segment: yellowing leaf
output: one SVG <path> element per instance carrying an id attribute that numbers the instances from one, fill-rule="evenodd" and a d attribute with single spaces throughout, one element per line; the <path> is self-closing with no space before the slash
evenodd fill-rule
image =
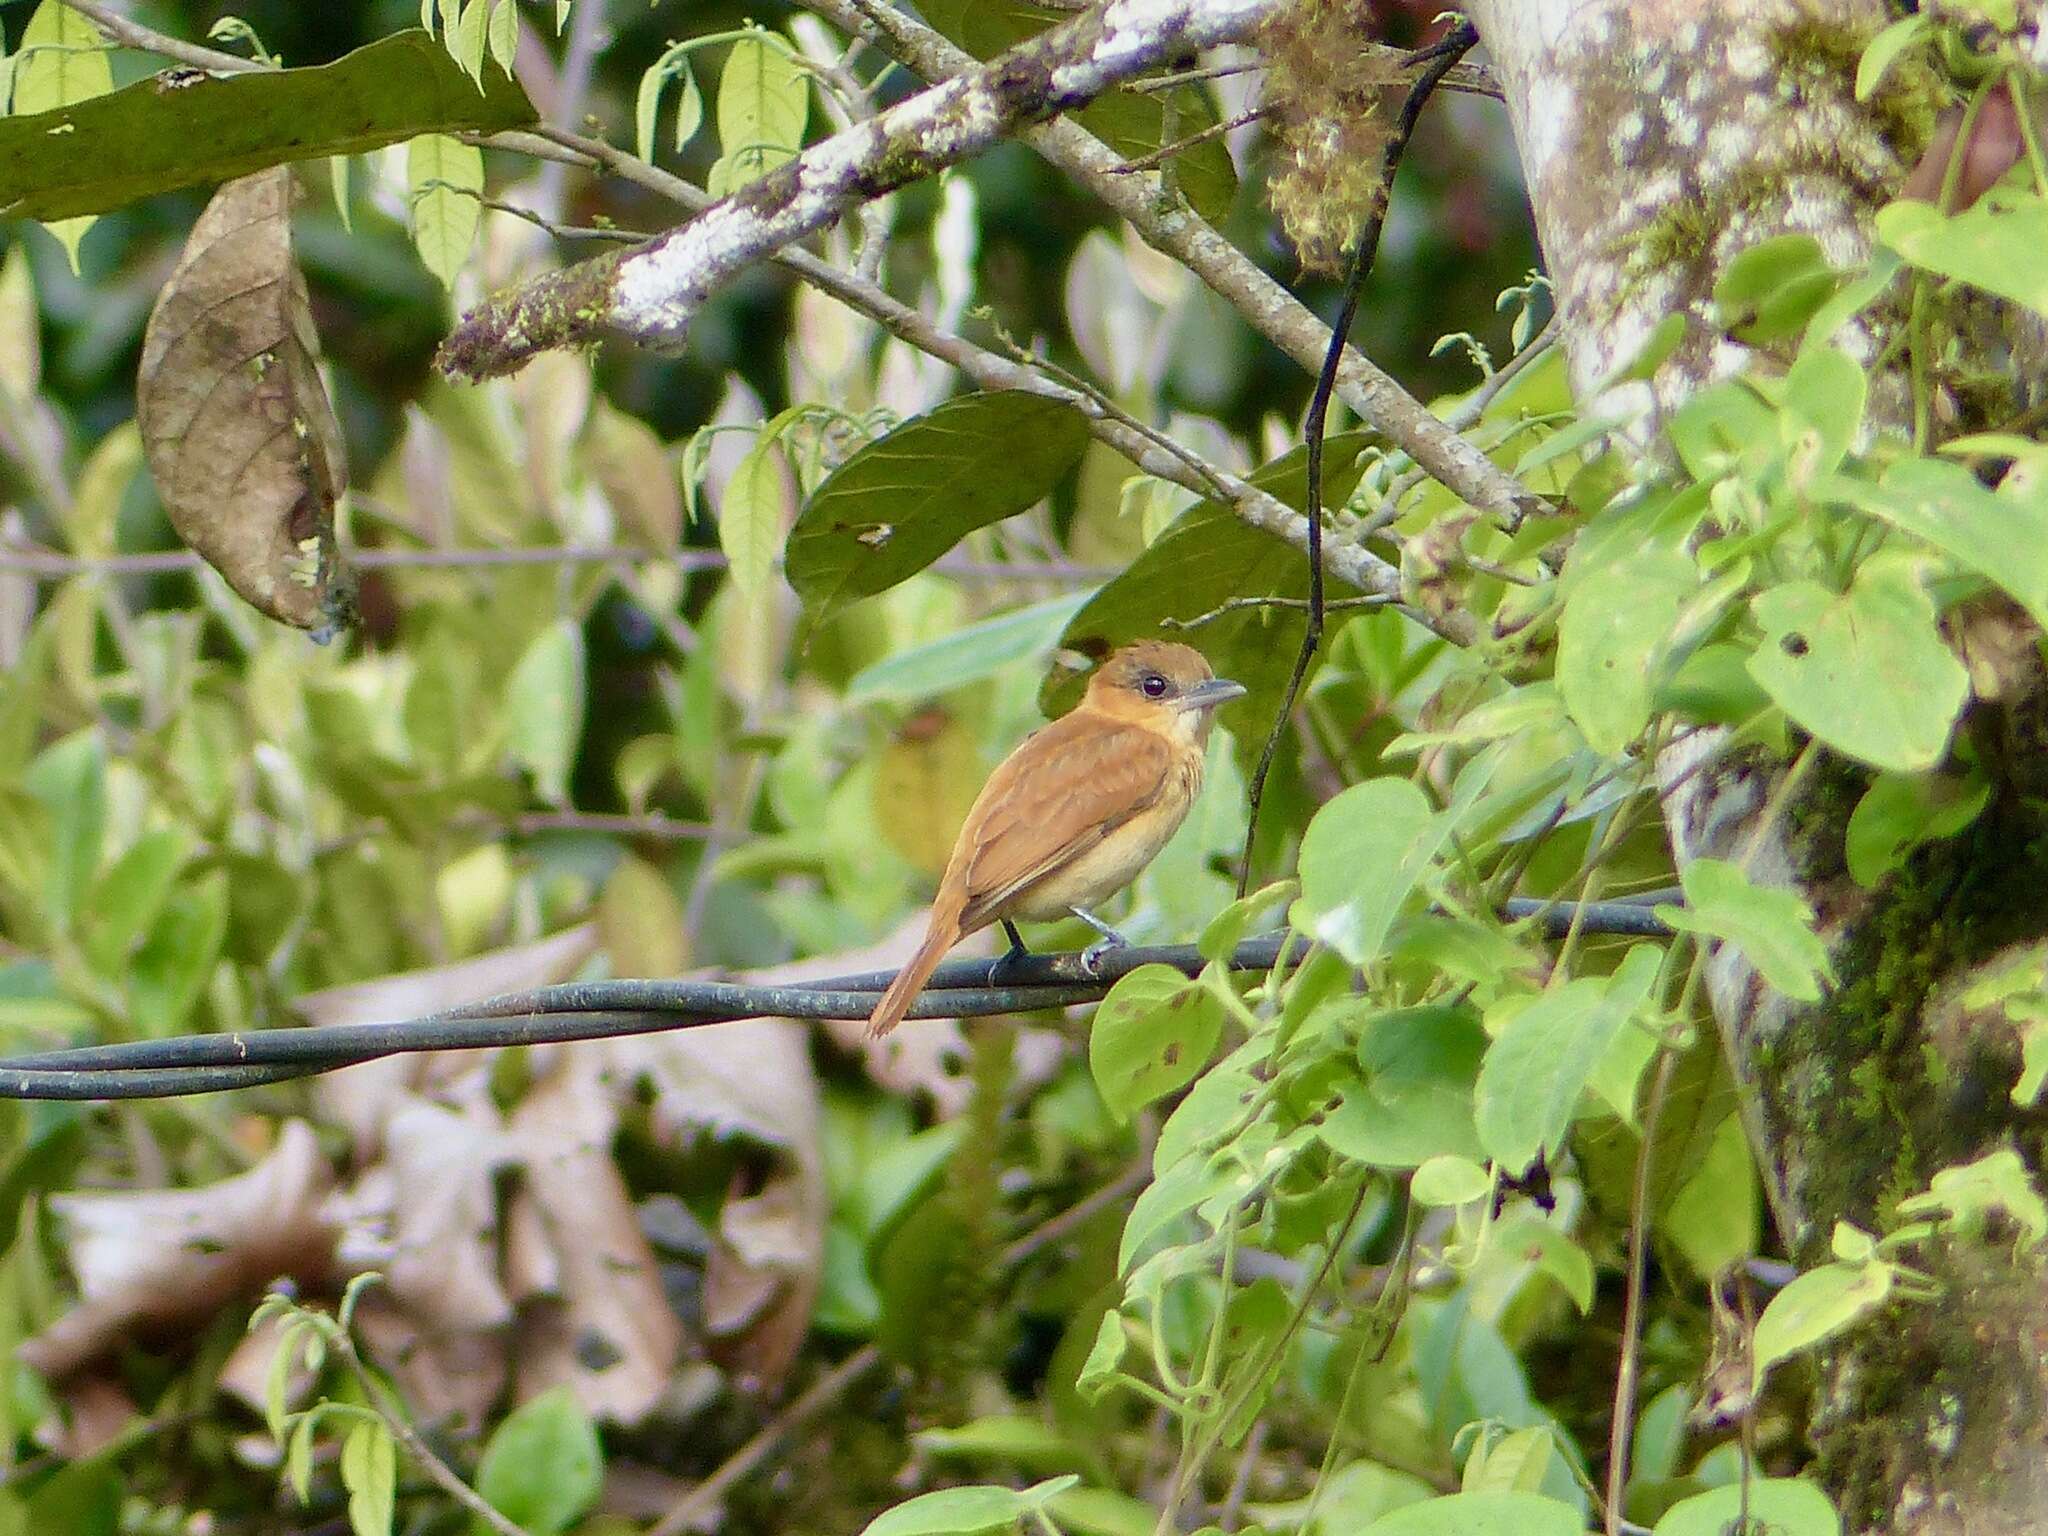
<path id="1" fill-rule="evenodd" d="M 408 173 L 416 245 L 427 268 L 446 286 L 450 287 L 473 245 L 480 221 L 483 166 L 481 151 L 444 134 L 423 134 L 412 141 L 408 150 Z"/>
<path id="2" fill-rule="evenodd" d="M 26 26 L 14 70 L 12 98 L 14 115 L 21 116 L 57 109 L 108 93 L 113 88 L 109 57 L 98 30 L 82 14 L 58 0 L 44 0 Z M 55 221 L 46 226 L 63 245 L 74 272 L 78 269 L 77 253 L 80 240 L 94 221 L 89 216 Z"/>

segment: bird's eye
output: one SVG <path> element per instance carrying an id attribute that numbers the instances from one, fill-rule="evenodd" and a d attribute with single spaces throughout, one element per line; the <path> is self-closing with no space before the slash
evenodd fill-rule
<path id="1" fill-rule="evenodd" d="M 1140 687 L 1147 697 L 1155 699 L 1164 697 L 1168 690 L 1167 679 L 1156 673 L 1149 673 L 1143 678 Z"/>

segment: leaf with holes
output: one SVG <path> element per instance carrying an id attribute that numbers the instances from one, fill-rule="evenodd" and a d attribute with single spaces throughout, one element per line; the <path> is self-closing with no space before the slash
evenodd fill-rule
<path id="1" fill-rule="evenodd" d="M 1207 989 L 1164 964 L 1147 964 L 1122 977 L 1098 1007 L 1089 1038 L 1090 1067 L 1104 1103 L 1119 1119 L 1127 1120 L 1138 1109 L 1188 1084 L 1205 1066 L 1220 1037 L 1224 1020 L 1223 1004 Z"/>
<path id="2" fill-rule="evenodd" d="M 1839 594 L 1810 579 L 1788 583 L 1758 594 L 1751 606 L 1764 637 L 1747 665 L 1752 676 L 1794 722 L 1839 751 L 1878 768 L 1909 772 L 1931 769 L 1941 761 L 1968 692 L 1968 674 L 1941 637 L 1932 604 L 1912 563 L 1880 555 L 1865 563 L 1848 592 Z"/>
<path id="3" fill-rule="evenodd" d="M 786 571 L 813 625 L 920 572 L 974 530 L 1027 510 L 1047 495 L 1079 458 L 1087 440 L 1084 417 L 1066 402 L 1015 391 L 972 394 L 953 399 L 866 445 L 835 470 L 813 493 L 788 541 Z"/>
<path id="4" fill-rule="evenodd" d="M 347 479 L 340 430 L 317 367 L 317 344 L 305 287 L 294 258 L 288 217 L 295 190 L 290 170 L 281 167 L 231 182 L 218 191 L 202 214 L 150 315 L 138 371 L 137 413 L 147 460 L 174 528 L 248 602 L 275 619 L 318 632 L 344 627 L 354 618 L 354 586 L 336 543 L 332 514 Z"/>

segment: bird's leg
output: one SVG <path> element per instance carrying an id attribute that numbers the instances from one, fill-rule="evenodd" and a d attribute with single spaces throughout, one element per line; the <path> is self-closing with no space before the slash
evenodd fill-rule
<path id="1" fill-rule="evenodd" d="M 991 985 L 1002 985 L 1014 971 L 1019 962 L 1031 954 L 1012 920 L 1006 918 L 1001 920 L 1001 925 L 1010 942 L 1010 948 L 994 961 L 990 968 L 989 976 Z"/>
<path id="2" fill-rule="evenodd" d="M 1069 910 L 1101 936 L 1099 941 L 1083 951 L 1080 958 L 1083 968 L 1092 975 L 1096 972 L 1102 959 L 1111 951 L 1127 947 L 1128 941 L 1113 928 L 1079 906 L 1071 906 Z"/>

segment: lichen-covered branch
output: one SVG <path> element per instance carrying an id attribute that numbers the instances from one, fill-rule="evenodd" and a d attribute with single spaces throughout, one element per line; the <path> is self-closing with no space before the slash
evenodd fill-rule
<path id="1" fill-rule="evenodd" d="M 678 348 L 703 301 L 742 269 L 833 223 L 846 209 L 981 153 L 1028 126 L 1092 100 L 1124 80 L 1222 42 L 1241 41 L 1288 0 L 1113 0 L 805 150 L 786 164 L 743 187 L 688 224 L 643 245 L 581 264 L 489 301 L 464 318 L 441 348 L 440 365 L 451 376 L 473 380 L 512 371 L 536 351 L 618 335 L 655 348 Z"/>

